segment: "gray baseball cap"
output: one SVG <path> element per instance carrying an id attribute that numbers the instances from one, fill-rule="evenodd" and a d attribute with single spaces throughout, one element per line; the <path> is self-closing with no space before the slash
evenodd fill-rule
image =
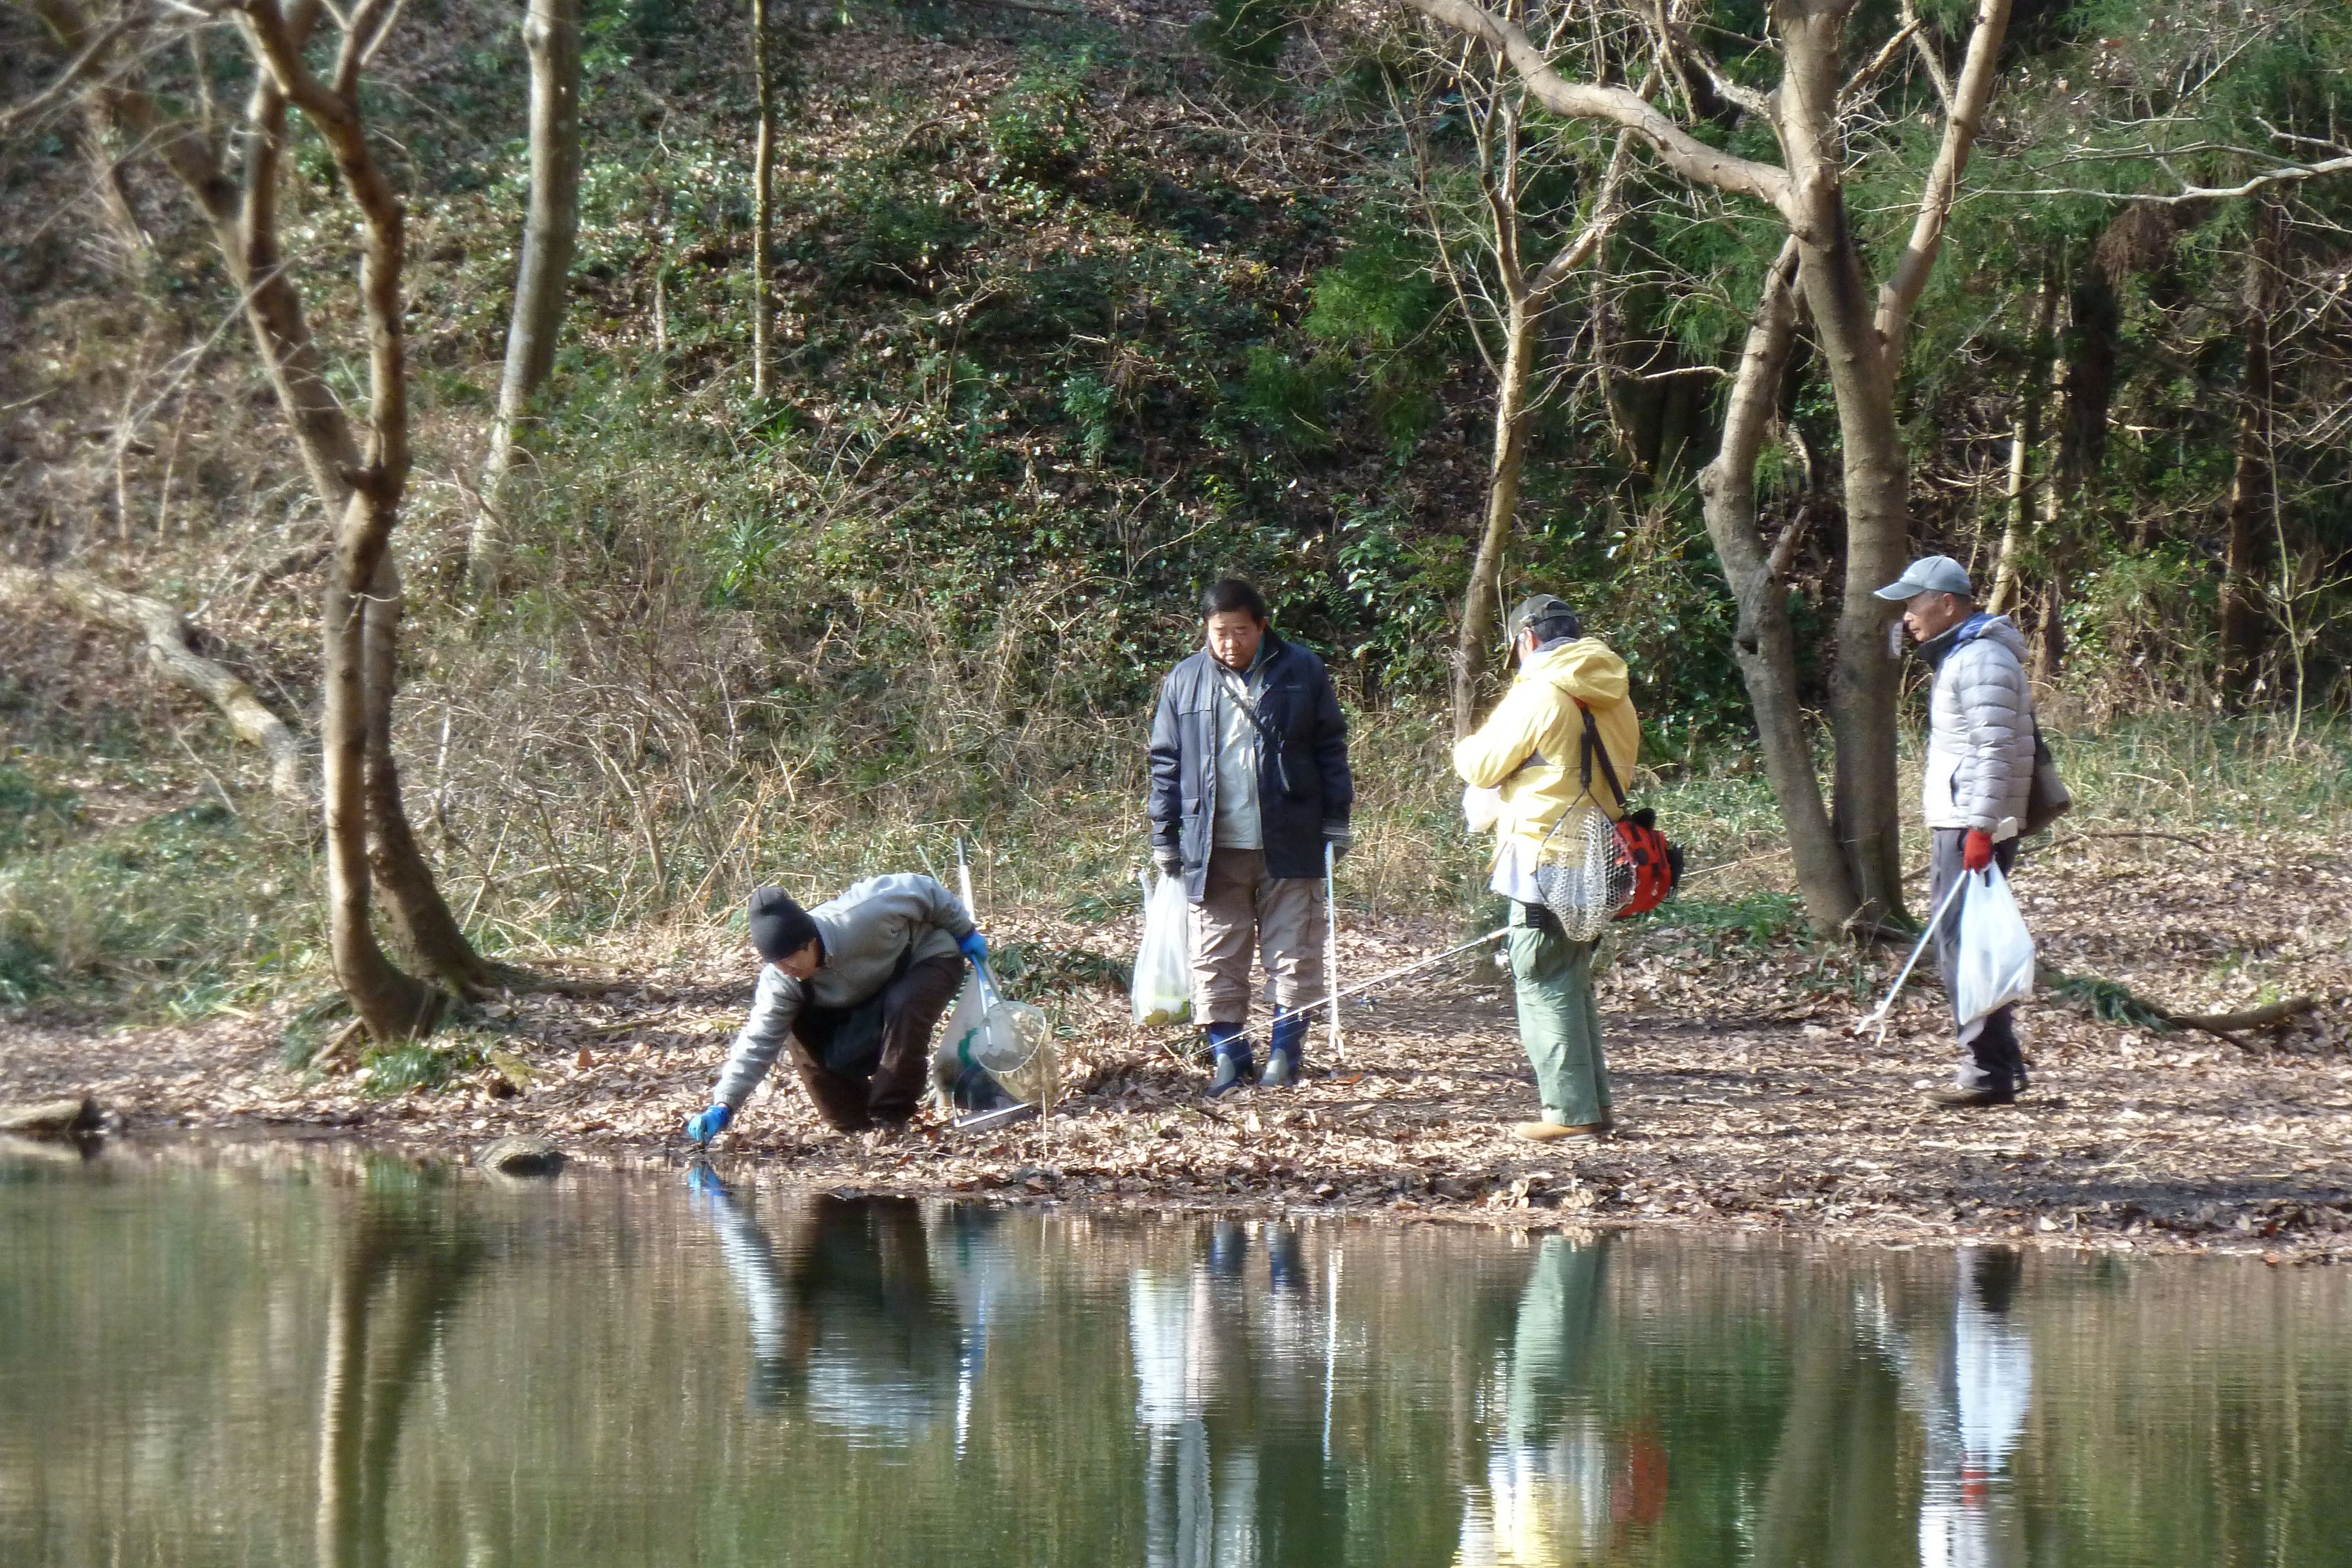
<path id="1" fill-rule="evenodd" d="M 1941 554 L 1924 557 L 1913 562 L 1896 581 L 1875 591 L 1875 596 L 1883 600 L 1904 601 L 1924 593 L 1947 593 L 1968 598 L 1972 597 L 1972 588 L 1967 570 L 1952 558 Z"/>
<path id="2" fill-rule="evenodd" d="M 1580 635 L 1580 624 L 1566 601 L 1555 595 L 1538 593 L 1526 598 L 1508 614 L 1505 623 L 1506 645 L 1516 643 L 1520 634 L 1532 625 L 1552 627 L 1555 635 L 1573 637 Z"/>

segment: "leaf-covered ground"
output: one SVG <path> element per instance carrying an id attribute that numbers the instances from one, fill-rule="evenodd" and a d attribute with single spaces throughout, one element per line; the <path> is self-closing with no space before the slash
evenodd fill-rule
<path id="1" fill-rule="evenodd" d="M 1527 1145 L 1507 1131 L 1534 1104 L 1504 982 L 1485 958 L 1458 960 L 1346 1013 L 1344 1054 L 1299 1088 L 1203 1103 L 1181 1030 L 1132 1031 L 1099 961 L 1130 950 L 1133 915 L 1096 925 L 996 910 L 989 928 L 1027 958 L 1025 985 L 1060 1027 L 1071 1090 L 1049 1121 L 993 1134 L 957 1135 L 928 1121 L 894 1142 L 832 1134 L 788 1079 L 758 1097 L 719 1154 L 824 1187 L 1129 1205 L 1365 1210 L 1517 1224 L 1580 1220 L 1791 1227 L 1895 1242 L 1989 1233 L 2090 1246 L 2244 1247 L 2297 1261 L 2352 1259 L 2352 1059 L 2346 1053 L 2352 977 L 2352 854 L 2330 841 L 2193 839 L 2126 834 L 2064 837 L 2021 868 L 2019 890 L 2054 968 L 2105 975 L 2179 1010 L 2225 1010 L 2307 994 L 2321 1006 L 2295 1026 L 2232 1042 L 2098 1018 L 2085 1002 L 2049 998 L 2029 1013 L 2033 1092 L 2015 1108 L 1958 1113 L 1927 1106 L 1952 1058 L 1933 984 L 1901 1005 L 1884 1045 L 1851 1034 L 1901 954 L 1851 955 L 1740 924 L 1742 906 L 1696 904 L 1617 938 L 1602 985 L 1621 1135 L 1597 1146 Z M 85 1089 L 123 1115 L 131 1130 L 311 1129 L 446 1148 L 510 1132 L 545 1132 L 589 1159 L 684 1158 L 676 1128 L 702 1099 L 750 993 L 751 965 L 713 940 L 646 968 L 633 989 L 592 1003 L 536 995 L 499 1005 L 441 1043 L 453 1074 L 438 1087 L 384 1094 L 378 1075 L 283 1067 L 285 1016 L 222 1017 L 194 1028 L 136 1028 L 92 1037 L 54 1023 L 0 1029 L 0 1100 Z M 1342 934 L 1343 975 L 1361 978 L 1460 939 L 1458 929 L 1433 920 L 1352 921 Z M 615 974 L 639 961 L 618 947 L 597 957 Z"/>

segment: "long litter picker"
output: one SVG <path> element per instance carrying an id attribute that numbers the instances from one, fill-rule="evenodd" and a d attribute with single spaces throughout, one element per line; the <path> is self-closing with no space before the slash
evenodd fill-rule
<path id="1" fill-rule="evenodd" d="M 1329 1004 L 1336 1014 L 1338 1001 L 1378 987 L 1507 936 L 1510 928 L 1506 926 L 1359 983 L 1343 990 L 1333 985 L 1326 998 L 1278 1013 L 1274 1021 L 1278 1022 L 1286 1017 L 1311 1014 L 1316 1009 Z"/>
<path id="2" fill-rule="evenodd" d="M 1339 967 L 1335 881 L 1336 850 L 1332 841 L 1327 838 L 1325 844 L 1326 912 L 1327 920 L 1326 968 L 1327 992 L 1336 995 L 1339 990 Z M 1330 1058 L 1335 1070 L 1341 1061 L 1341 1035 L 1339 1011 L 1336 1005 L 1331 1008 L 1328 1023 L 1328 1046 Z"/>
<path id="3" fill-rule="evenodd" d="M 1955 881 L 1924 930 L 1918 942 L 1879 1006 L 1853 1026 L 1851 1034 L 1856 1037 L 1874 1028 L 1876 1032 L 1875 1044 L 1884 1045 L 1891 1008 L 1948 911 L 1969 880 L 1971 874 L 1964 871 Z"/>

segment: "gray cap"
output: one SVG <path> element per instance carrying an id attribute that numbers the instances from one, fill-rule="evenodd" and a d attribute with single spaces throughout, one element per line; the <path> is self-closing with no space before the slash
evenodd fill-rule
<path id="1" fill-rule="evenodd" d="M 1547 624 L 1558 628 L 1558 635 L 1572 637 L 1580 635 L 1580 625 L 1566 601 L 1550 594 L 1536 594 L 1526 598 L 1510 612 L 1505 622 L 1506 644 L 1516 643 L 1521 633 L 1530 626 Z"/>
<path id="2" fill-rule="evenodd" d="M 1972 597 L 1972 588 L 1967 570 L 1952 558 L 1940 554 L 1923 557 L 1912 563 L 1896 581 L 1875 591 L 1875 597 L 1890 601 L 1904 601 L 1924 593 L 1947 593 L 1968 598 Z"/>

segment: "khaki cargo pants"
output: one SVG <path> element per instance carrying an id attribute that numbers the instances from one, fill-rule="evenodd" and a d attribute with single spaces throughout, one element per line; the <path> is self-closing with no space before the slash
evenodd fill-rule
<path id="1" fill-rule="evenodd" d="M 1201 1024 L 1246 1024 L 1250 1006 L 1250 973 L 1253 945 L 1264 964 L 1271 1004 L 1278 1012 L 1315 1003 L 1325 998 L 1326 911 L 1322 879 L 1272 879 L 1266 876 L 1263 850 L 1215 848 L 1210 856 L 1202 901 L 1192 906 L 1190 926 L 1194 1019 Z"/>

